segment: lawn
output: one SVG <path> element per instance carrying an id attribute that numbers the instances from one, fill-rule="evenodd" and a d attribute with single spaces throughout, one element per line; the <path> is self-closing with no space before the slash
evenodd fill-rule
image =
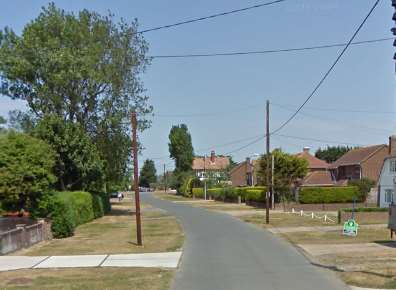
<path id="1" fill-rule="evenodd" d="M 68 255 L 91 254 L 107 254 L 128 253 L 159 252 L 176 251 L 182 247 L 184 237 L 180 226 L 176 219 L 165 212 L 152 208 L 146 205 L 142 206 L 142 224 L 143 246 L 136 246 L 136 222 L 134 214 L 132 210 L 135 207 L 131 201 L 126 200 L 120 203 L 114 202 L 112 206 L 112 212 L 108 215 L 78 227 L 73 237 L 62 239 L 54 239 L 50 241 L 38 244 L 30 248 L 19 251 L 12 255 L 27 255 L 31 256 L 42 255 Z"/>
<path id="2" fill-rule="evenodd" d="M 191 198 L 187 198 L 183 196 L 170 193 L 166 193 L 162 191 L 158 191 L 154 192 L 154 194 L 155 196 L 164 200 L 173 201 L 189 201 L 194 200 Z"/>
<path id="3" fill-rule="evenodd" d="M 135 290 L 165 290 L 170 289 L 174 271 L 160 269 L 138 268 L 75 268 L 71 269 L 37 269 L 0 272 L 0 289 L 30 289 L 34 290 L 49 289 L 65 290 L 70 289 L 76 290 L 78 289 L 85 290 L 89 289 L 96 290 L 116 289 L 120 290 L 124 289 Z"/>
<path id="4" fill-rule="evenodd" d="M 320 231 L 301 232 L 287 233 L 281 235 L 294 244 L 340 244 L 363 243 L 367 243 L 389 241 L 390 237 L 389 230 L 384 228 L 378 228 L 374 229 L 372 228 L 370 229 L 360 229 L 357 236 L 353 237 L 342 235 L 341 230 L 337 231 L 324 232 Z"/>
<path id="5" fill-rule="evenodd" d="M 294 214 L 278 213 L 274 213 L 270 212 L 270 222 L 268 226 L 265 222 L 265 215 L 251 215 L 241 216 L 240 218 L 245 221 L 265 228 L 270 227 L 300 227 L 305 226 L 303 227 L 310 226 L 334 226 L 338 224 L 331 222 L 325 222 L 322 218 L 322 220 L 315 218 L 313 219 L 309 217 L 302 217 L 298 215 Z M 336 220 L 336 218 L 331 215 L 331 219 Z"/>

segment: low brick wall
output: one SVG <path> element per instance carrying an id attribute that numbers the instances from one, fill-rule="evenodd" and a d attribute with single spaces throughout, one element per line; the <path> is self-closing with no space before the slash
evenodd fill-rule
<path id="1" fill-rule="evenodd" d="M 354 217 L 357 223 L 360 224 L 374 223 L 383 224 L 388 224 L 389 214 L 388 212 L 355 212 Z M 340 213 L 339 222 L 342 224 L 352 217 L 352 212 L 348 212 L 340 211 Z"/>
<path id="2" fill-rule="evenodd" d="M 31 225 L 27 225 L 21 224 L 16 226 L 16 228 L 11 230 L 0 233 L 0 255 L 4 255 L 18 250 L 20 249 L 29 247 L 44 240 L 48 240 L 52 239 L 51 225 L 48 221 L 40 220 L 36 223 Z"/>

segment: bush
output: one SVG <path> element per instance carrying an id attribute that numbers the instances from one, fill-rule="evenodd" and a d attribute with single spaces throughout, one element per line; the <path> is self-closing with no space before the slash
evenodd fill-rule
<path id="1" fill-rule="evenodd" d="M 373 207 L 370 207 L 366 208 L 354 208 L 355 212 L 387 212 L 390 210 L 387 208 L 381 208 Z M 351 208 L 345 208 L 341 210 L 345 212 L 351 212 L 354 210 Z"/>
<path id="2" fill-rule="evenodd" d="M 52 172 L 55 162 L 55 154 L 52 150 L 49 145 L 42 141 L 27 135 L 19 133 L 12 132 L 0 138 L 0 198 L 4 209 L 18 211 L 23 210 L 31 211 L 35 209 L 40 199 L 50 188 L 56 179 Z"/>
<path id="3" fill-rule="evenodd" d="M 93 197 L 90 193 L 84 192 L 59 192 L 54 195 L 50 210 L 50 217 L 52 221 L 52 229 L 54 237 L 59 238 L 67 237 L 73 235 L 75 227 L 77 226 L 93 220 L 95 216 L 100 214 L 100 208 L 103 209 L 103 205 L 98 205 L 102 203 L 99 199 Z M 94 207 L 96 207 L 96 213 L 94 213 Z M 97 202 L 97 206 L 93 204 Z"/>
<path id="4" fill-rule="evenodd" d="M 354 186 L 358 187 L 360 198 L 363 201 L 365 201 L 371 189 L 371 188 L 375 186 L 376 182 L 367 178 L 362 178 L 361 180 L 357 180 L 349 181 L 348 184 L 350 186 Z"/>
<path id="5" fill-rule="evenodd" d="M 192 191 L 194 197 L 197 198 L 204 198 L 204 189 L 202 188 L 193 188 Z"/>
<path id="6" fill-rule="evenodd" d="M 354 199 L 356 199 L 356 202 L 362 202 L 363 198 L 359 191 L 358 187 L 350 186 L 346 187 L 304 187 L 300 189 L 299 198 L 300 203 L 307 204 L 333 203 L 342 203 L 353 202 Z"/>
<path id="7" fill-rule="evenodd" d="M 93 194 L 92 196 L 92 200 L 93 204 L 92 204 L 94 216 L 95 219 L 100 217 L 104 216 L 104 206 L 102 200 L 100 196 L 96 194 Z"/>

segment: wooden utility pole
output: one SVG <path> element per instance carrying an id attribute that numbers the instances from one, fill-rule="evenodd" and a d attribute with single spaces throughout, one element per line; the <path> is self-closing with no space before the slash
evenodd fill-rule
<path id="1" fill-rule="evenodd" d="M 167 191 L 167 179 L 166 168 L 166 164 L 163 165 L 164 169 L 164 190 L 166 194 Z"/>
<path id="2" fill-rule="evenodd" d="M 275 155 L 271 154 L 271 172 L 271 186 L 270 188 L 271 202 L 272 209 L 275 209 L 275 205 L 274 192 L 274 164 L 275 166 L 274 156 Z"/>
<path id="3" fill-rule="evenodd" d="M 132 112 L 131 116 L 132 134 L 132 150 L 133 154 L 134 180 L 135 201 L 136 215 L 136 228 L 137 244 L 142 247 L 141 219 L 140 210 L 140 204 L 138 172 L 138 159 L 137 136 L 137 117 L 136 112 Z"/>
<path id="4" fill-rule="evenodd" d="M 269 211 L 270 203 L 269 198 L 270 200 L 270 195 L 269 193 L 271 181 L 270 176 L 270 164 L 271 160 L 270 155 L 270 144 L 269 123 L 269 100 L 267 100 L 266 105 L 266 156 L 267 160 L 266 165 L 266 193 L 266 224 L 269 224 Z"/>

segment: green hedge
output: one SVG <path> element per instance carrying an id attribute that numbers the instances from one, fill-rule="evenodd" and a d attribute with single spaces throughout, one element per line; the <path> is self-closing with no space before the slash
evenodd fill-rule
<path id="1" fill-rule="evenodd" d="M 264 195 L 266 188 L 261 186 L 259 187 L 231 187 L 215 188 L 211 188 L 207 190 L 207 195 L 212 197 L 213 199 L 218 200 L 234 201 L 238 201 L 238 197 L 240 196 L 242 201 L 255 201 L 259 202 L 261 201 L 265 201 Z M 193 188 L 192 191 L 195 197 L 200 198 L 204 198 L 204 193 L 203 188 Z"/>
<path id="2" fill-rule="evenodd" d="M 350 186 L 348 187 L 305 187 L 301 188 L 299 195 L 299 199 L 300 203 L 307 204 L 333 203 L 342 203 L 353 202 L 354 199 L 356 199 L 356 202 L 362 202 L 363 198 L 359 191 L 358 187 Z"/>
<path id="3" fill-rule="evenodd" d="M 72 236 L 76 227 L 87 222 L 91 221 L 95 218 L 101 217 L 110 210 L 110 204 L 108 196 L 109 195 L 97 193 L 93 194 L 86 192 L 57 192 L 54 196 L 49 211 L 49 215 L 52 222 L 52 231 L 55 238 L 62 238 Z"/>
<path id="4" fill-rule="evenodd" d="M 387 212 L 390 210 L 387 208 L 381 208 L 373 207 L 369 207 L 367 208 L 355 208 L 354 211 L 357 212 Z M 347 212 L 351 212 L 354 210 L 351 208 L 344 208 L 346 209 L 342 209 L 342 211 Z"/>
<path id="5" fill-rule="evenodd" d="M 203 188 L 193 188 L 192 191 L 194 197 L 197 198 L 204 198 L 204 192 Z"/>

